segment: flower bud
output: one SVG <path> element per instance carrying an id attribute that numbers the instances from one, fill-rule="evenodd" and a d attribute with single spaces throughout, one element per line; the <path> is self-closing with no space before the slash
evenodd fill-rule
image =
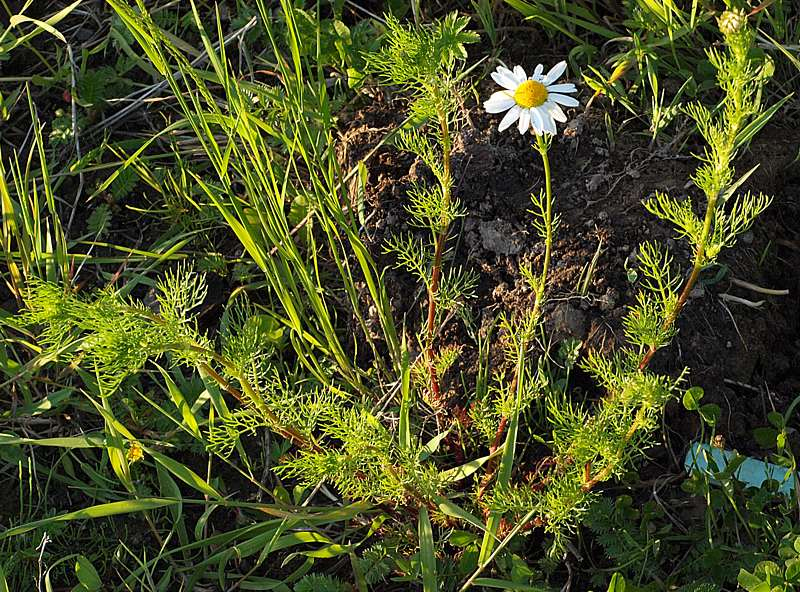
<path id="1" fill-rule="evenodd" d="M 724 36 L 732 35 L 738 32 L 746 23 L 747 19 L 747 15 L 745 11 L 739 9 L 725 10 L 718 18 L 718 23 L 720 31 Z"/>

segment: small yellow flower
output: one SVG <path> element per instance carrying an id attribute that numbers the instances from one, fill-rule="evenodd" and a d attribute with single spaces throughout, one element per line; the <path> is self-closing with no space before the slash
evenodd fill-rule
<path id="1" fill-rule="evenodd" d="M 128 462 L 133 463 L 137 462 L 143 459 L 144 455 L 143 450 L 140 444 L 136 441 L 131 441 L 128 449 L 126 455 Z"/>

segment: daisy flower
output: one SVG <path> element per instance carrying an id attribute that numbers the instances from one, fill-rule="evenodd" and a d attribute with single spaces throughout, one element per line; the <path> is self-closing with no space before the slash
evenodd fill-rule
<path id="1" fill-rule="evenodd" d="M 562 76 L 567 69 L 566 61 L 561 61 L 550 69 L 548 73 L 543 75 L 544 66 L 539 63 L 531 77 L 527 77 L 523 68 L 517 64 L 513 70 L 500 66 L 490 75 L 504 90 L 496 92 L 483 104 L 488 113 L 507 112 L 499 124 L 499 130 L 503 131 L 517 121 L 520 134 L 524 134 L 531 128 L 536 135 L 556 134 L 556 121 L 566 123 L 567 119 L 560 105 L 576 108 L 579 104 L 576 99 L 565 94 L 576 92 L 576 87 L 570 83 L 555 84 L 558 78 Z"/>

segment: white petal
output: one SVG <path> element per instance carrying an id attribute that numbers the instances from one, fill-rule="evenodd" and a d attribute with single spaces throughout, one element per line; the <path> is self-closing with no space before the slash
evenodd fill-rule
<path id="1" fill-rule="evenodd" d="M 509 77 L 513 77 L 513 71 L 504 66 L 497 66 L 496 71 L 498 73 Z"/>
<path id="2" fill-rule="evenodd" d="M 553 93 L 548 95 L 548 99 L 552 101 L 568 107 L 575 107 L 579 106 L 579 102 L 575 98 L 557 93 Z"/>
<path id="3" fill-rule="evenodd" d="M 499 124 L 499 131 L 503 131 L 509 127 L 515 122 L 516 122 L 520 114 L 521 110 L 520 106 L 514 105 L 506 114 Z"/>
<path id="4" fill-rule="evenodd" d="M 531 122 L 537 134 L 537 135 L 541 135 L 544 127 L 542 115 L 539 108 L 537 107 L 530 109 L 531 117 Z"/>
<path id="5" fill-rule="evenodd" d="M 514 90 L 520 85 L 516 82 L 516 78 L 513 73 L 504 68 L 505 72 L 501 72 L 499 67 L 497 71 L 492 73 L 491 76 L 494 81 L 505 89 Z"/>
<path id="6" fill-rule="evenodd" d="M 551 101 L 547 101 L 544 106 L 551 117 L 557 121 L 563 123 L 567 121 L 567 118 L 563 111 L 558 104 Z"/>
<path id="7" fill-rule="evenodd" d="M 529 130 L 531 121 L 530 115 L 530 111 L 528 109 L 524 109 L 521 113 L 519 118 L 518 127 L 520 134 L 525 134 Z"/>
<path id="8" fill-rule="evenodd" d="M 514 67 L 514 74 L 520 84 L 526 80 L 527 78 L 526 74 L 522 66 L 518 65 Z"/>
<path id="9" fill-rule="evenodd" d="M 489 113 L 499 113 L 507 110 L 516 104 L 513 98 L 508 91 L 499 91 L 492 94 L 492 95 L 488 100 L 484 102 L 484 109 Z"/>
<path id="10" fill-rule="evenodd" d="M 533 77 L 541 77 L 544 67 L 542 64 L 538 64 L 535 69 L 533 75 Z"/>
<path id="11" fill-rule="evenodd" d="M 561 61 L 550 69 L 548 73 L 544 78 L 543 82 L 545 86 L 549 85 L 553 83 L 566 71 L 567 65 L 565 61 Z"/>
<path id="12" fill-rule="evenodd" d="M 557 84 L 551 85 L 546 87 L 548 92 L 559 93 L 572 93 L 577 92 L 575 85 L 570 83 L 566 83 L 562 84 Z"/>
<path id="13" fill-rule="evenodd" d="M 548 113 L 547 115 L 543 117 L 545 126 L 544 127 L 544 131 L 554 136 L 557 132 L 555 121 L 553 119 Z"/>

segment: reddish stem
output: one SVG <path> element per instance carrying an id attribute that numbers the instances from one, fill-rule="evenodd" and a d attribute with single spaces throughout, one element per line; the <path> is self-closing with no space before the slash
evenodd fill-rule
<path id="1" fill-rule="evenodd" d="M 446 239 L 446 230 L 440 233 L 437 239 L 435 250 L 431 281 L 428 298 L 427 336 L 426 353 L 430 378 L 430 386 L 433 399 L 438 401 L 440 397 L 440 389 L 436 369 L 434 363 L 434 359 L 435 353 L 433 347 L 433 340 L 435 331 L 436 301 L 440 283 L 443 252 Z"/>

